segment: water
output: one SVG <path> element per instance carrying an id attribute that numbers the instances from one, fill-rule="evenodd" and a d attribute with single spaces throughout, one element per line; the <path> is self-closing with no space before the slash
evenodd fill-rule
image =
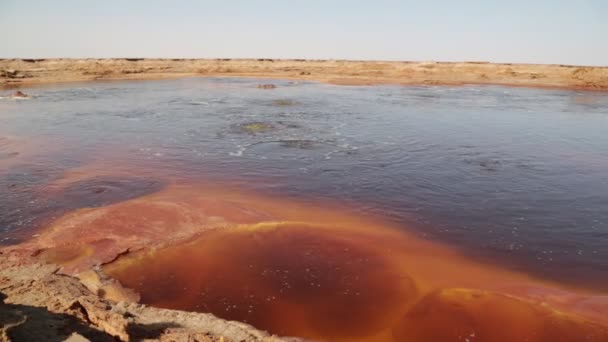
<path id="1" fill-rule="evenodd" d="M 349 87 L 301 82 L 231 78 L 194 78 L 164 81 L 87 83 L 24 89 L 35 98 L 19 101 L 0 99 L 0 189 L 0 240 L 9 245 L 26 239 L 40 228 L 65 213 L 81 207 L 99 207 L 156 192 L 168 182 L 215 182 L 312 203 L 325 199 L 347 203 L 354 213 L 386 218 L 405 231 L 432 241 L 440 241 L 477 260 L 515 270 L 567 285 L 608 293 L 608 94 L 602 93 L 489 86 L 445 87 L 407 87 L 395 86 Z M 95 175 L 61 188 L 56 183 L 66 175 Z M 257 89 L 257 83 L 277 83 L 277 89 Z M 115 170 L 136 170 L 116 177 Z"/>

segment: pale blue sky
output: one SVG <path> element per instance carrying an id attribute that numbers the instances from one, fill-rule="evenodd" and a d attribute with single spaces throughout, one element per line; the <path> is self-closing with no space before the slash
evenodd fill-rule
<path id="1" fill-rule="evenodd" d="M 509 0 L 495 1 L 471 0 L 401 1 L 381 0 L 369 1 L 315 0 L 301 1 L 277 0 L 244 1 L 234 0 L 199 1 L 191 0 L 98 0 L 0 0 L 0 57 L 146 57 L 231 58 L 294 58 L 457 61 L 482 60 L 498 62 L 553 63 L 595 65 L 608 65 L 608 0 Z"/>

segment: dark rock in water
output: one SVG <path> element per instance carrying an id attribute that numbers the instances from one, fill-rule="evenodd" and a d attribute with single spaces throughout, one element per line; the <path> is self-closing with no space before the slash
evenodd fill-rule
<path id="1" fill-rule="evenodd" d="M 253 122 L 249 123 L 246 123 L 234 126 L 233 129 L 237 132 L 247 133 L 252 134 L 269 132 L 275 130 L 275 126 L 273 124 L 264 122 Z"/>
<path id="2" fill-rule="evenodd" d="M 314 148 L 318 145 L 315 141 L 311 140 L 291 139 L 293 140 L 281 140 L 280 142 L 280 146 L 289 148 L 310 149 Z"/>
<path id="3" fill-rule="evenodd" d="M 296 105 L 296 102 L 294 100 L 286 99 L 281 99 L 277 100 L 272 101 L 272 105 L 277 106 L 291 106 Z"/>
<path id="4" fill-rule="evenodd" d="M 30 96 L 20 91 L 17 91 L 11 95 L 13 96 L 11 97 L 16 98 L 27 98 Z"/>
<path id="5" fill-rule="evenodd" d="M 272 84 L 259 84 L 257 87 L 260 89 L 275 89 L 276 87 L 276 85 Z"/>

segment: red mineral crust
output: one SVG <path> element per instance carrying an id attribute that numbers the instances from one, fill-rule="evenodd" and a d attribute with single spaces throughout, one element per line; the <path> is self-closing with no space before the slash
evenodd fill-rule
<path id="1" fill-rule="evenodd" d="M 103 206 L 75 210 L 56 220 L 35 238 L 13 249 L 36 252 L 45 260 L 59 265 L 62 273 L 77 276 L 88 288 L 109 299 L 135 301 L 163 308 L 212 313 L 221 318 L 242 321 L 275 334 L 339 341 L 514 341 L 564 341 L 573 340 L 606 341 L 608 334 L 608 304 L 599 294 L 582 289 L 572 289 L 488 264 L 479 263 L 446 246 L 419 238 L 378 218 L 353 214 L 352 210 L 330 203 L 304 204 L 292 199 L 250 193 L 219 185 L 167 185 L 157 192 Z M 58 182 L 57 192 L 70 184 Z"/>

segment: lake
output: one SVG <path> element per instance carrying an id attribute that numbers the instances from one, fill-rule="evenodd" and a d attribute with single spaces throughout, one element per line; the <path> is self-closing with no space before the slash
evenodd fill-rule
<path id="1" fill-rule="evenodd" d="M 22 242 L 65 213 L 84 207 L 99 207 L 155 193 L 169 183 L 215 183 L 306 204 L 324 202 L 339 203 L 355 215 L 380 218 L 418 238 L 443 244 L 474 260 L 548 281 L 607 295 L 608 289 L 608 93 L 484 86 L 339 86 L 316 83 L 238 78 L 187 78 L 178 80 L 81 83 L 46 86 L 22 90 L 34 96 L 28 100 L 0 99 L 0 241 L 4 246 Z M 89 174 L 59 191 L 54 191 L 58 180 L 71 173 Z M 293 240 L 280 236 L 274 244 L 308 242 L 306 234 Z M 274 83 L 277 89 L 258 89 L 257 84 Z M 244 239 L 238 245 L 246 248 L 251 244 Z"/>

